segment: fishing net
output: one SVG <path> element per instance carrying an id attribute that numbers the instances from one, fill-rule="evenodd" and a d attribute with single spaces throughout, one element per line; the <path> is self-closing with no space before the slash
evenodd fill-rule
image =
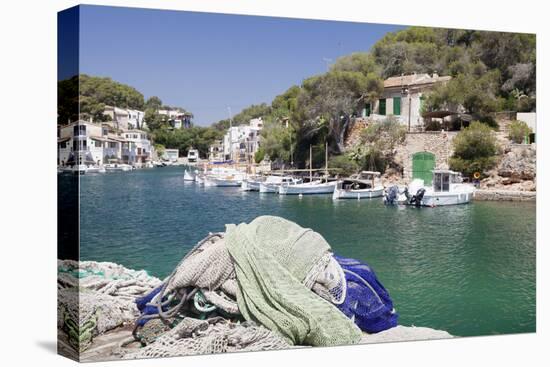
<path id="1" fill-rule="evenodd" d="M 330 346 L 357 343 L 361 337 L 361 331 L 356 325 L 329 302 L 318 296 L 304 285 L 310 271 L 330 250 L 330 246 L 320 234 L 279 217 L 263 216 L 255 219 L 250 224 L 228 225 L 225 237 L 227 247 L 234 261 L 238 285 L 237 298 L 239 309 L 245 319 L 254 321 L 281 335 L 290 343 L 296 345 Z"/>
<path id="2" fill-rule="evenodd" d="M 153 343 L 136 351 L 132 351 L 124 355 L 124 359 L 145 358 L 157 358 L 162 357 L 220 353 L 239 351 L 254 351 L 284 349 L 292 347 L 276 334 L 265 328 L 250 322 L 235 323 L 219 318 L 203 320 L 187 317 L 171 330 L 158 337 Z"/>
<path id="3" fill-rule="evenodd" d="M 58 262 L 58 328 L 66 332 L 69 343 L 76 349 L 82 351 L 86 350 L 92 342 L 93 337 L 132 322 L 138 317 L 139 313 L 134 302 L 135 297 L 147 292 L 160 283 L 159 279 L 148 276 L 146 272 L 127 269 L 120 265 L 109 263 L 81 262 L 67 260 Z"/>

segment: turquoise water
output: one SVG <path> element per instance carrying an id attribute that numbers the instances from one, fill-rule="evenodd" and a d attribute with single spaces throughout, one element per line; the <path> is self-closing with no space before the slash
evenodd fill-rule
<path id="1" fill-rule="evenodd" d="M 112 261 L 133 269 L 146 269 L 151 275 L 165 277 L 192 246 L 209 232 L 223 231 L 225 223 L 248 222 L 257 216 L 267 214 L 282 216 L 321 233 L 339 255 L 362 259 L 371 265 L 392 296 L 402 324 L 443 329 L 460 336 L 529 332 L 535 332 L 535 205 L 527 203 L 476 202 L 468 205 L 424 209 L 385 207 L 381 200 L 349 201 L 333 202 L 330 196 L 314 196 L 298 197 L 242 192 L 235 188 L 207 188 L 183 181 L 183 167 L 168 167 L 155 169 L 81 177 L 81 260 Z"/>

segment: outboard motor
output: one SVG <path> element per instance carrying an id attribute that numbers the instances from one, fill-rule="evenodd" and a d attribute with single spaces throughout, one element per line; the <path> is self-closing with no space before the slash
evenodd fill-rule
<path id="1" fill-rule="evenodd" d="M 411 205 L 416 205 L 414 206 L 419 207 L 421 206 L 421 202 L 425 193 L 426 190 L 424 188 L 420 188 L 415 195 L 414 195 L 410 198 L 409 203 Z"/>
<path id="2" fill-rule="evenodd" d="M 385 194 L 384 200 L 384 204 L 389 205 L 393 205 L 397 204 L 397 197 L 399 193 L 399 191 L 398 186 L 393 186 L 389 187 Z"/>

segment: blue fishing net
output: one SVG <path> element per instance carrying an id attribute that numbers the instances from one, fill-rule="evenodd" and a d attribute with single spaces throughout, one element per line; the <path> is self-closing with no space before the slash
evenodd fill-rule
<path id="1" fill-rule="evenodd" d="M 375 273 L 369 265 L 353 259 L 334 256 L 344 271 L 347 284 L 347 290 L 346 297 L 343 303 L 337 306 L 346 316 L 352 319 L 361 330 L 370 333 L 376 333 L 397 326 L 398 322 L 398 316 L 393 307 L 393 303 L 387 291 L 377 278 Z"/>

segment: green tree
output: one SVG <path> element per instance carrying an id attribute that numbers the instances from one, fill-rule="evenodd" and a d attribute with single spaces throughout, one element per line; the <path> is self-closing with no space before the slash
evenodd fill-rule
<path id="1" fill-rule="evenodd" d="M 156 96 L 151 96 L 153 97 L 148 98 L 144 105 L 145 109 L 151 109 L 157 111 L 161 108 L 162 104 L 162 102 L 160 98 Z"/>
<path id="2" fill-rule="evenodd" d="M 459 132 L 453 140 L 454 153 L 450 160 L 450 168 L 470 176 L 477 172 L 482 174 L 487 170 L 493 167 L 496 162 L 496 156 L 498 152 L 496 138 L 494 132 L 490 127 L 483 123 L 478 121 L 474 121 L 466 128 Z"/>

